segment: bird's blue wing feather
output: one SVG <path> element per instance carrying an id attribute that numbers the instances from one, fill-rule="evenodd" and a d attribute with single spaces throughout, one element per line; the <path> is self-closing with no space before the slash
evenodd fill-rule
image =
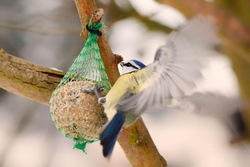
<path id="1" fill-rule="evenodd" d="M 118 110 L 116 114 L 103 131 L 100 136 L 101 145 L 103 146 L 103 155 L 104 157 L 108 157 L 110 156 L 112 152 L 116 141 L 118 137 L 125 120 L 125 118 L 124 114 L 120 111 Z"/>

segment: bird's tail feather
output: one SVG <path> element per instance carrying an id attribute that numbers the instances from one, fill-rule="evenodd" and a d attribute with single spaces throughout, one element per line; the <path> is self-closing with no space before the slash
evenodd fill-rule
<path id="1" fill-rule="evenodd" d="M 112 152 L 116 141 L 118 137 L 124 123 L 125 119 L 124 113 L 120 112 L 122 111 L 117 110 L 117 112 L 113 118 L 102 132 L 100 135 L 100 138 L 101 144 L 103 147 L 103 155 L 104 157 L 108 157 L 110 156 Z"/>

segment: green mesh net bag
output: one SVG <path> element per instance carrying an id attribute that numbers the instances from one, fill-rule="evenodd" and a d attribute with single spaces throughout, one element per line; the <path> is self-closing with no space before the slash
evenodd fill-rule
<path id="1" fill-rule="evenodd" d="M 67 137 L 76 142 L 74 147 L 81 150 L 86 153 L 85 148 L 87 143 L 91 143 L 99 139 L 99 135 L 102 130 L 103 125 L 107 122 L 107 117 L 103 111 L 103 107 L 99 104 L 96 96 L 92 93 L 87 93 L 83 91 L 86 90 L 94 89 L 96 85 L 103 87 L 103 91 L 99 92 L 101 96 L 105 96 L 111 87 L 110 83 L 107 76 L 105 72 L 104 66 L 101 58 L 99 48 L 97 42 L 98 35 L 101 35 L 99 30 L 104 27 L 103 23 L 92 24 L 91 20 L 90 20 L 88 29 L 89 31 L 88 37 L 84 47 L 67 72 L 57 87 L 52 94 L 50 101 L 50 111 L 52 119 L 57 129 Z"/>

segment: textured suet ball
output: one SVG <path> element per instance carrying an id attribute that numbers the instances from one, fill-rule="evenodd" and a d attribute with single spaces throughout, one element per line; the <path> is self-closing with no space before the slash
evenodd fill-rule
<path id="1" fill-rule="evenodd" d="M 90 93 L 86 93 L 82 90 L 87 89 L 94 88 L 95 84 L 90 81 L 73 81 L 75 82 L 70 82 L 56 89 L 53 93 L 52 97 L 50 101 L 50 111 L 53 121 L 55 125 L 65 136 L 74 140 L 80 139 L 78 140 L 94 141 L 99 138 L 99 134 L 102 130 L 102 127 L 107 121 L 106 115 L 104 114 L 102 106 L 98 104 L 96 97 Z"/>

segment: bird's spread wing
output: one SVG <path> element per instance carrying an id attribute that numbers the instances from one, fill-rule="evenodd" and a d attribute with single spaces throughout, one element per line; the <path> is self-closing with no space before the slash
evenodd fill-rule
<path id="1" fill-rule="evenodd" d="M 204 60 L 202 57 L 207 51 L 212 49 L 218 41 L 211 25 L 206 22 L 202 22 L 202 20 L 196 18 L 190 22 L 177 33 L 172 33 L 166 45 L 159 48 L 155 56 L 155 62 L 134 73 L 135 76 L 145 76 L 143 79 L 145 80 L 137 94 L 128 97 L 120 101 L 119 106 L 120 110 L 133 112 L 134 114 L 139 115 L 147 109 L 152 106 L 166 105 L 166 103 L 173 98 L 183 97 L 187 91 L 195 87 L 195 81 L 201 77 L 202 60 Z M 136 78 L 141 80 L 141 77 Z"/>

